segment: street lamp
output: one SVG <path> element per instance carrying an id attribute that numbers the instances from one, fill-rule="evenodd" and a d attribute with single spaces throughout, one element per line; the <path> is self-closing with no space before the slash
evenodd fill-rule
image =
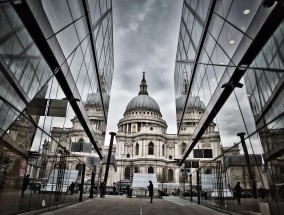
<path id="1" fill-rule="evenodd" d="M 121 172 L 120 174 L 120 190 L 119 188 L 120 192 L 122 192 L 121 189 Z"/>

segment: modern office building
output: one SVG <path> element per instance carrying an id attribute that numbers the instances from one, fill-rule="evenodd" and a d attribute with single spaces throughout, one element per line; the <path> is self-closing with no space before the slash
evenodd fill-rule
<path id="1" fill-rule="evenodd" d="M 197 193 L 190 200 L 216 207 L 220 210 L 246 214 L 282 214 L 284 207 L 283 117 L 284 113 L 283 95 L 284 47 L 284 11 L 283 0 L 184 0 L 181 18 L 174 75 L 178 135 L 166 134 L 167 124 L 162 118 L 162 112 L 157 102 L 149 96 L 145 77 L 142 78 L 139 94 L 130 101 L 118 125 L 117 143 L 112 150 L 117 160 L 117 173 L 110 169 L 113 183 L 132 179 L 134 173 L 155 173 L 160 183 L 181 187 L 188 180 L 190 194 Z M 112 0 L 11 0 L 0 2 L 0 168 L 0 214 L 37 213 L 86 199 L 93 194 L 91 181 L 104 171 L 94 168 L 91 161 L 105 159 L 104 142 L 114 66 Z M 237 181 L 242 185 L 241 205 L 234 199 L 235 193 L 234 188 Z M 26 174 L 30 175 L 29 187 L 22 187 Z M 184 167 L 191 170 L 185 175 L 180 172 Z M 75 186 L 71 188 L 71 182 L 75 182 Z M 179 166 L 174 164 L 176 158 Z"/>
<path id="2" fill-rule="evenodd" d="M 176 98 L 180 97 L 183 93 L 183 83 L 185 79 L 189 79 L 188 92 L 184 100 L 182 115 L 178 119 L 178 133 L 181 134 L 186 117 L 185 116 L 187 104 L 192 102 L 192 97 L 199 98 L 204 102 L 204 111 L 183 154 L 181 164 L 194 152 L 194 148 L 202 139 L 209 126 L 214 122 L 220 134 L 222 146 L 227 148 L 223 155 L 230 153 L 238 144 L 247 173 L 250 183 L 243 192 L 249 192 L 255 198 L 249 199 L 243 198 L 243 203 L 248 205 L 248 209 L 240 207 L 226 197 L 225 191 L 230 187 L 228 178 L 227 165 L 224 169 L 224 156 L 214 159 L 205 166 L 215 166 L 210 174 L 215 179 L 213 191 L 208 191 L 199 201 L 216 206 L 225 210 L 230 210 L 245 213 L 249 210 L 265 214 L 265 210 L 273 214 L 281 214 L 284 199 L 283 190 L 283 115 L 284 111 L 283 98 L 284 45 L 283 41 L 284 27 L 284 9 L 282 1 L 264 1 L 258 0 L 254 1 L 240 0 L 233 1 L 221 0 L 204 1 L 186 0 L 183 4 L 179 38 L 176 56 L 175 78 Z M 265 198 L 260 201 L 256 199 L 260 197 L 259 191 L 264 189 Z M 213 198 L 210 194 L 218 190 L 219 194 Z M 180 104 L 177 103 L 177 114 L 180 110 Z M 240 177 L 241 182 L 244 190 L 244 183 Z M 200 102 L 196 98 L 194 102 Z M 199 192 L 203 191 L 201 186 Z M 262 165 L 258 165 L 261 160 Z"/>
<path id="3" fill-rule="evenodd" d="M 102 1 L 96 0 L 71 1 L 67 0 L 59 1 L 52 0 L 42 1 L 22 0 L 20 1 L 0 1 L 0 8 L 0 153 L 1 172 L 0 179 L 0 214 L 14 214 L 34 210 L 47 210 L 51 207 L 78 201 L 88 197 L 89 193 L 85 195 L 86 187 L 77 185 L 84 182 L 85 173 L 91 174 L 95 173 L 92 165 L 76 152 L 87 150 L 92 157 L 103 158 L 103 148 L 113 73 L 113 37 L 112 4 L 111 0 Z M 77 184 L 74 190 L 74 195 L 63 195 L 62 191 L 68 189 L 71 178 Z M 30 177 L 30 186 L 23 190 L 23 197 L 21 197 L 23 180 L 28 173 Z M 37 192 L 48 183 L 54 186 L 54 192 Z M 72 130 L 73 140 L 69 136 L 69 131 L 75 124 L 77 131 Z M 65 140 L 70 140 L 70 148 L 63 144 Z M 48 153 L 49 149 L 55 154 L 52 158 Z M 71 166 L 70 160 L 77 164 Z M 82 137 L 85 142 L 81 144 Z M 92 112 L 91 117 L 88 112 Z"/>

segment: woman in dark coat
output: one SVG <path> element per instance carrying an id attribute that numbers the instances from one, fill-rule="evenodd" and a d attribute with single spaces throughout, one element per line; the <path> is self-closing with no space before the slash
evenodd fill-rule
<path id="1" fill-rule="evenodd" d="M 148 189 L 149 191 L 150 201 L 151 199 L 150 203 L 152 203 L 153 197 L 153 185 L 151 180 L 150 179 Z"/>
<path id="2" fill-rule="evenodd" d="M 237 183 L 234 189 L 237 200 L 239 205 L 242 203 L 240 203 L 241 193 L 241 189 L 240 182 L 237 182 Z"/>

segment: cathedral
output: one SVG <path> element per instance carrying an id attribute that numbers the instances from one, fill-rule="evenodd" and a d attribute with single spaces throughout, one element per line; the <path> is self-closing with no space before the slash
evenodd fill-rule
<path id="1" fill-rule="evenodd" d="M 188 157 L 186 161 L 188 168 L 177 166 L 177 160 L 182 158 L 182 154 L 186 147 L 194 130 L 205 110 L 205 106 L 199 97 L 189 96 L 189 100 L 187 104 L 182 123 L 180 121 L 187 93 L 188 81 L 184 81 L 183 91 L 181 96 L 176 99 L 177 113 L 177 122 L 181 124 L 181 130 L 179 135 L 167 134 L 167 122 L 163 120 L 161 111 L 157 102 L 148 93 L 144 71 L 140 86 L 140 90 L 137 96 L 130 100 L 126 108 L 122 118 L 118 123 L 118 131 L 116 136 L 115 155 L 117 166 L 114 181 L 118 182 L 124 179 L 132 180 L 133 173 L 152 173 L 156 174 L 158 184 L 169 191 L 175 188 L 180 187 L 182 183 L 188 182 L 188 174 L 203 164 L 221 154 L 220 135 L 215 129 L 216 124 L 212 122 L 202 138 L 193 151 Z M 201 173 L 206 173 L 211 174 L 211 169 L 201 169 Z M 196 177 L 192 176 L 193 185 L 196 184 Z"/>
<path id="2" fill-rule="evenodd" d="M 198 168 L 201 168 L 201 174 L 211 174 L 211 169 L 203 168 L 202 164 L 206 163 L 221 154 L 220 134 L 215 130 L 216 124 L 212 122 L 193 151 L 186 160 L 187 166 L 178 166 L 177 161 L 181 158 L 194 130 L 205 110 L 205 106 L 198 96 L 189 96 L 186 108 L 183 111 L 188 91 L 188 80 L 185 78 L 183 89 L 181 96 L 176 99 L 177 123 L 181 128 L 179 134 L 167 134 L 167 122 L 162 118 L 162 114 L 158 103 L 149 95 L 145 75 L 144 71 L 137 97 L 130 100 L 126 108 L 122 118 L 118 123 L 118 130 L 116 136 L 116 144 L 113 144 L 112 153 L 115 157 L 115 161 L 109 171 L 108 177 L 107 186 L 115 186 L 119 189 L 124 182 L 131 184 L 133 177 L 133 173 L 155 173 L 159 187 L 161 186 L 170 192 L 175 188 L 181 187 L 182 184 L 188 183 L 188 175 Z M 97 157 L 96 153 L 86 135 L 77 117 L 73 117 L 72 122 L 73 126 L 70 128 L 52 128 L 52 139 L 50 143 L 46 142 L 43 149 L 43 162 L 45 173 L 41 177 L 47 177 L 52 170 L 58 168 L 58 163 L 55 156 L 58 152 L 58 142 L 72 153 L 82 160 L 88 163 L 90 159 Z M 85 107 L 91 123 L 98 139 L 103 143 L 104 141 L 106 125 L 103 118 L 102 105 L 97 93 L 88 95 L 85 103 Z M 67 158 L 65 165 L 65 169 L 75 169 L 80 171 L 80 163 L 75 159 Z M 103 180 L 105 168 L 105 160 L 97 168 L 97 181 Z M 86 170 L 85 178 L 90 181 L 91 170 Z M 104 145 L 103 154 L 106 156 L 110 147 Z M 103 88 L 105 102 L 109 103 L 109 97 Z M 196 186 L 196 176 L 194 172 L 192 175 L 192 183 Z M 80 174 L 78 174 L 78 183 L 80 180 Z M 182 114 L 184 114 L 182 122 Z"/>

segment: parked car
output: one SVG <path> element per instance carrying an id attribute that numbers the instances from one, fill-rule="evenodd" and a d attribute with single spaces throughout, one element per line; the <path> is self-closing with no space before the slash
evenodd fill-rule
<path id="1" fill-rule="evenodd" d="M 252 198 L 252 194 L 249 192 L 241 192 L 241 198 Z"/>
<path id="2" fill-rule="evenodd" d="M 95 194 L 97 194 L 97 191 L 94 187 L 93 192 Z M 91 192 L 91 189 L 89 189 L 89 192 Z"/>
<path id="3" fill-rule="evenodd" d="M 191 197 L 191 192 L 189 191 L 185 191 L 183 194 L 184 197 Z M 197 196 L 197 192 L 196 191 L 192 191 L 192 196 L 195 197 Z"/>
<path id="4" fill-rule="evenodd" d="M 168 196 L 168 194 L 166 192 L 162 191 L 160 191 L 160 195 L 163 196 Z"/>
<path id="5" fill-rule="evenodd" d="M 31 181 L 29 184 L 29 189 L 35 191 L 33 192 L 40 191 L 42 184 L 41 186 L 41 182 Z"/>

